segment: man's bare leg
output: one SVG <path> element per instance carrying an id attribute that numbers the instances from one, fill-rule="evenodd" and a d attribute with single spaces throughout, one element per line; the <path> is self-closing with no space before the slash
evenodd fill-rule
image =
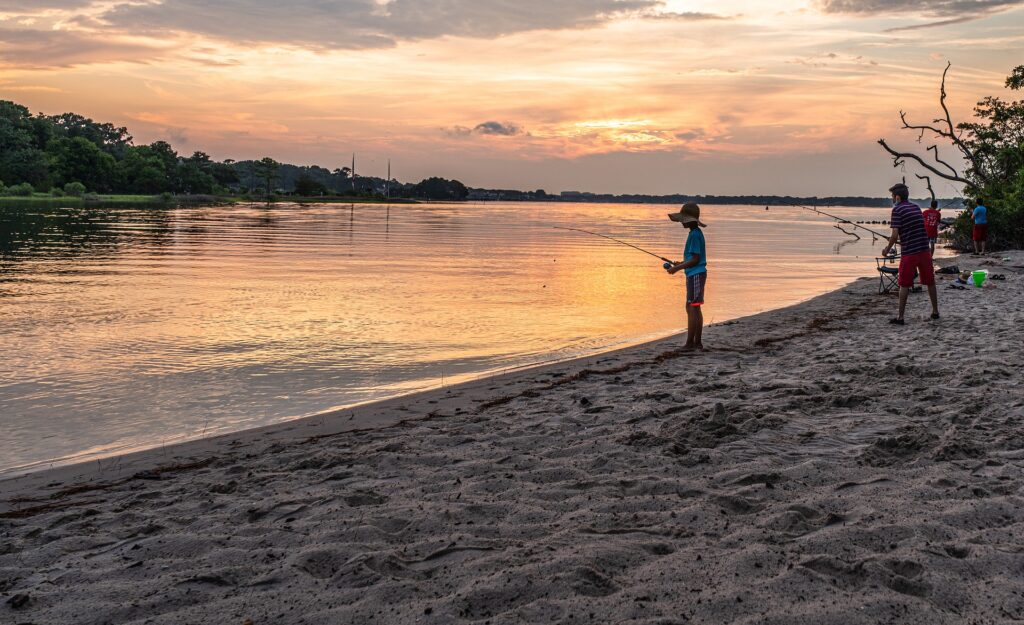
<path id="1" fill-rule="evenodd" d="M 910 287 L 900 287 L 899 300 L 898 319 L 902 320 L 904 317 L 905 309 L 909 294 L 911 290 Z M 930 289 L 930 294 L 934 289 L 933 285 Z"/>
<path id="2" fill-rule="evenodd" d="M 929 284 L 928 287 L 928 291 L 932 306 L 932 318 L 938 318 L 939 314 L 937 296 L 937 288 L 935 284 Z M 901 315 L 902 318 L 902 312 Z"/>

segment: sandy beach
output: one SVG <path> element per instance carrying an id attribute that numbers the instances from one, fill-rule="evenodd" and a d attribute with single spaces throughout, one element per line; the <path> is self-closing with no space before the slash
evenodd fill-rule
<path id="1" fill-rule="evenodd" d="M 797 306 L 711 327 L 705 332 L 706 353 L 681 352 L 679 337 L 591 358 L 510 374 L 321 417 L 0 481 L 0 622 L 37 624 L 278 624 L 617 623 L 660 625 L 691 623 L 827 624 L 1024 622 L 1024 516 L 1021 481 L 1024 464 L 1024 341 L 1024 252 L 983 259 L 962 257 L 942 261 L 1007 275 L 989 288 L 952 290 L 950 275 L 938 283 L 943 319 L 928 322 L 927 294 L 912 295 L 905 327 L 892 327 L 896 296 L 878 296 L 875 276 Z"/>

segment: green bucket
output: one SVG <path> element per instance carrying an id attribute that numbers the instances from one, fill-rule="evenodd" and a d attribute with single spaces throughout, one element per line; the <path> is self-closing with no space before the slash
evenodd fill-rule
<path id="1" fill-rule="evenodd" d="M 972 271 L 972 278 L 975 286 L 981 288 L 987 276 L 987 271 L 982 270 Z"/>

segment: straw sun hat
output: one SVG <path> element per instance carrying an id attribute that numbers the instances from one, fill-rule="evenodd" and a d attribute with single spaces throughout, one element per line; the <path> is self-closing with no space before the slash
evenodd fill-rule
<path id="1" fill-rule="evenodd" d="M 700 208 L 698 204 L 690 202 L 683 205 L 679 212 L 667 214 L 671 221 L 686 224 L 695 222 L 701 227 L 708 227 L 699 220 L 700 214 Z"/>

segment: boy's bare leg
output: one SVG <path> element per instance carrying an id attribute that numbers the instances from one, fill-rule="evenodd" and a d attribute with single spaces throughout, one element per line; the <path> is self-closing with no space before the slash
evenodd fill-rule
<path id="1" fill-rule="evenodd" d="M 698 306 L 691 306 L 694 312 L 693 316 L 695 329 L 694 332 L 694 347 L 701 350 L 704 349 L 702 342 L 703 318 L 702 307 Z"/>
<path id="2" fill-rule="evenodd" d="M 928 287 L 928 291 L 932 306 L 932 314 L 936 316 L 939 314 L 937 298 L 937 288 L 935 284 L 929 284 Z"/>
<path id="3" fill-rule="evenodd" d="M 696 334 L 694 312 L 695 307 L 691 306 L 690 304 L 686 304 L 687 322 L 688 322 L 687 329 L 687 340 L 684 347 L 690 349 L 695 347 L 695 342 Z"/>
<path id="4" fill-rule="evenodd" d="M 911 290 L 910 287 L 900 287 L 899 300 L 898 319 L 903 319 L 904 317 L 905 309 L 909 294 Z M 934 290 L 934 286 L 929 289 L 930 294 Z"/>
<path id="5" fill-rule="evenodd" d="M 974 241 L 973 243 L 975 251 L 975 254 L 980 254 L 979 243 L 978 241 Z"/>

